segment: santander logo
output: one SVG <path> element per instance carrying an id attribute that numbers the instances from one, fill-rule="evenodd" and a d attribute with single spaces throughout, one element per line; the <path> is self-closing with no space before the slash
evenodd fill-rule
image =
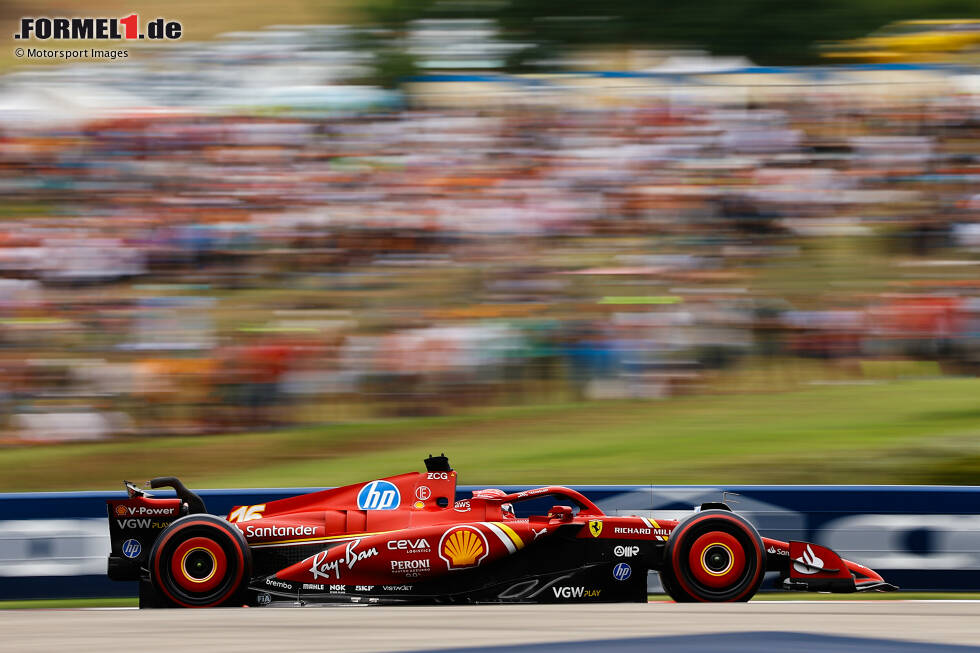
<path id="1" fill-rule="evenodd" d="M 794 569 L 801 574 L 815 574 L 822 570 L 824 561 L 815 554 L 808 543 L 801 557 L 794 559 Z"/>

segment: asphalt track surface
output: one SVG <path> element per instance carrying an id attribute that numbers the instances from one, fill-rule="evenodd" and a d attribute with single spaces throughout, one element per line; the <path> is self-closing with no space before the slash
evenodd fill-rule
<path id="1" fill-rule="evenodd" d="M 483 653 L 520 650 L 532 653 L 604 650 L 608 653 L 656 650 L 660 652 L 741 651 L 844 651 L 916 653 L 927 651 L 950 653 L 980 652 L 980 601 L 848 601 L 844 602 L 760 602 L 745 604 L 681 605 L 671 603 L 526 606 L 379 607 L 365 606 L 191 610 L 13 610 L 0 612 L 0 651 L 102 651 L 107 653 L 158 650 L 211 653 L 253 651 L 399 651 L 449 649 Z"/>

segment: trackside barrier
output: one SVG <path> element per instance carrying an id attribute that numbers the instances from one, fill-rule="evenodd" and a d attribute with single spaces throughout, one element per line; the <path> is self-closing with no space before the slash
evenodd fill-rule
<path id="1" fill-rule="evenodd" d="M 784 540 L 801 539 L 831 547 L 844 556 L 867 565 L 906 590 L 980 590 L 980 487 L 890 486 L 738 486 L 722 487 L 662 486 L 574 486 L 608 513 L 679 518 L 703 502 L 721 500 L 723 489 L 734 509 L 748 517 L 764 535 Z M 136 596 L 135 583 L 110 582 L 105 575 L 108 540 L 105 500 L 125 496 L 120 492 L 0 494 L 0 599 Z M 322 488 L 292 488 L 288 489 L 200 490 L 210 512 L 224 515 L 235 505 L 251 505 Z M 536 499 L 518 504 L 518 515 L 546 511 L 552 501 Z M 468 498 L 475 486 L 459 486 L 456 498 Z M 655 574 L 651 575 L 651 592 L 660 588 Z M 502 486 L 508 492 L 528 489 L 523 486 Z"/>

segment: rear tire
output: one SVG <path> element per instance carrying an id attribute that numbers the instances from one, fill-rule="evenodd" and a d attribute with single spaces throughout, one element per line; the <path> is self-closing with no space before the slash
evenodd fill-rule
<path id="1" fill-rule="evenodd" d="M 766 557 L 761 537 L 752 524 L 737 514 L 723 510 L 710 510 L 697 513 L 680 522 L 670 535 L 665 553 L 665 567 L 660 573 L 665 591 L 677 602 L 729 602 L 748 601 L 758 590 L 764 578 L 766 567 Z"/>
<path id="2" fill-rule="evenodd" d="M 164 608 L 171 607 L 160 592 L 154 586 L 150 581 L 144 580 L 139 581 L 138 591 L 139 601 L 138 605 L 140 609 Z"/>
<path id="3" fill-rule="evenodd" d="M 244 536 L 236 526 L 220 518 L 207 514 L 193 514 L 175 521 L 163 532 L 153 545 L 149 559 L 152 586 L 168 604 L 188 608 L 242 605 L 252 570 L 251 554 Z"/>

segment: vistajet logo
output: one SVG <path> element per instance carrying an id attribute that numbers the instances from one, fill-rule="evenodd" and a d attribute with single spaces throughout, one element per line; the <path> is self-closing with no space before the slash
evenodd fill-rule
<path id="1" fill-rule="evenodd" d="M 141 30 L 139 15 L 134 13 L 122 18 L 58 17 L 24 17 L 20 19 L 20 31 L 14 34 L 14 38 L 20 40 L 139 40 L 143 39 L 156 40 L 176 40 L 182 38 L 183 26 L 179 21 L 169 20 L 161 17 L 151 20 L 145 24 L 145 30 Z"/>

